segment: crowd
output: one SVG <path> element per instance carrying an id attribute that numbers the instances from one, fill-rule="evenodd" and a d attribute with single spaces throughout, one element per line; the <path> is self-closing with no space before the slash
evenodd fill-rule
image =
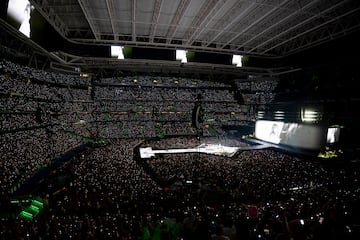
<path id="1" fill-rule="evenodd" d="M 201 100 L 206 113 L 205 117 L 211 126 L 219 131 L 222 124 L 234 124 L 238 121 L 254 119 L 255 113 L 249 113 L 247 105 L 239 106 L 234 99 L 231 86 L 220 83 L 181 78 L 161 77 L 154 83 L 153 77 L 143 76 L 104 79 L 100 79 L 91 84 L 89 79 L 77 76 L 60 74 L 25 67 L 2 59 L 0 65 L 0 92 L 7 97 L 2 97 L 0 102 L 1 110 L 7 114 L 1 116 L 2 130 L 8 130 L 38 126 L 42 124 L 54 124 L 75 123 L 81 120 L 87 123 L 102 121 L 125 122 L 134 121 L 141 125 L 144 121 L 146 126 L 151 126 L 156 121 L 187 122 L 191 121 L 191 112 L 198 96 L 202 96 Z M 131 131 L 138 131 L 136 124 L 128 124 Z M 154 127 L 148 131 L 152 134 L 159 130 Z M 168 123 L 163 126 L 177 125 L 181 123 Z M 185 123 L 179 128 L 186 129 L 189 125 Z M 136 86 L 130 85 L 136 77 Z M 120 81 L 122 85 L 110 85 Z M 169 132 L 166 128 L 163 132 Z"/>
<path id="2" fill-rule="evenodd" d="M 239 80 L 237 83 L 238 88 L 243 91 L 248 92 L 273 92 L 277 86 L 277 82 L 278 83 L 276 78 L 265 78 L 261 79 L 252 77 L 251 78 L 249 77 L 247 81 L 245 80 Z"/>
<path id="3" fill-rule="evenodd" d="M 67 174 L 71 174 L 71 178 L 60 191 L 43 196 L 48 202 L 48 210 L 44 215 L 33 221 L 19 219 L 3 221 L 3 228 L 0 236 L 6 239 L 42 239 L 46 238 L 59 239 L 215 239 L 220 236 L 224 239 L 357 239 L 356 227 L 358 223 L 356 207 L 360 199 L 359 176 L 358 169 L 351 167 L 336 168 L 317 162 L 305 160 L 272 150 L 257 150 L 241 151 L 232 158 L 203 154 L 163 154 L 150 159 L 137 159 L 134 150 L 137 146 L 159 148 L 187 148 L 196 146 L 200 143 L 220 143 L 232 146 L 248 146 L 244 143 L 233 139 L 179 137 L 160 140 L 150 140 L 143 142 L 139 139 L 113 140 L 107 146 L 90 148 L 72 160 L 64 167 Z M 168 181 L 168 186 L 161 185 L 156 181 L 174 179 L 175 175 L 176 181 Z M 256 209 L 255 213 L 249 209 Z"/>
<path id="4" fill-rule="evenodd" d="M 22 79 L 25 83 L 33 80 L 46 82 L 47 83 L 51 83 L 63 85 L 77 86 L 81 85 L 82 86 L 89 86 L 90 82 L 88 78 L 84 78 L 77 75 L 71 75 L 54 72 L 45 71 L 40 69 L 36 69 L 26 66 L 20 65 L 4 59 L 0 59 L 0 73 L 2 74 L 15 76 L 19 79 Z"/>
<path id="5" fill-rule="evenodd" d="M 47 192 L 38 187 L 35 194 L 47 200 L 47 209 L 43 215 L 32 221 L 19 218 L 11 219 L 1 218 L 0 239 L 209 239 L 356 239 L 356 232 L 359 197 L 359 175 L 357 167 L 347 166 L 329 166 L 307 159 L 302 159 L 272 150 L 261 150 L 241 151 L 231 158 L 198 153 L 176 154 L 161 154 L 149 159 L 140 159 L 136 147 L 151 147 L 155 149 L 180 148 L 191 148 L 203 143 L 209 143 L 240 147 L 248 145 L 238 140 L 226 138 L 221 125 L 236 125 L 240 122 L 254 119 L 254 104 L 258 107 L 272 101 L 276 82 L 271 80 L 236 82 L 237 87 L 243 94 L 245 104 L 241 105 L 234 99 L 232 86 L 221 83 L 170 77 L 135 76 L 94 80 L 29 68 L 4 60 L 0 60 L 0 118 L 1 124 L 0 137 L 0 179 L 1 203 L 42 168 L 50 164 L 67 151 L 90 140 L 106 139 L 110 141 L 107 145 L 93 145 L 77 155 L 46 178 L 45 183 L 49 182 Z M 198 132 L 191 126 L 192 110 L 199 95 L 205 112 L 203 134 L 199 139 Z M 59 174 L 67 177 L 59 189 L 51 189 Z"/>
<path id="6" fill-rule="evenodd" d="M 2 196 L 6 196 L 12 193 L 16 190 L 27 180 L 28 180 L 41 169 L 49 165 L 55 158 L 60 156 L 65 152 L 77 146 L 81 143 L 82 139 L 74 136 L 70 136 L 61 131 L 58 127 L 50 127 L 46 129 L 41 128 L 23 131 L 14 132 L 1 135 L 0 146 L 1 159 L 0 164 L 1 179 L 0 180 L 0 191 Z"/>
<path id="7" fill-rule="evenodd" d="M 237 86 L 239 90 L 242 94 L 244 101 L 245 105 L 266 105 L 267 103 L 271 103 L 275 99 L 275 95 L 274 92 L 277 86 L 278 82 L 276 79 L 268 78 L 261 79 L 261 78 L 256 79 L 252 78 L 249 78 L 246 82 L 246 80 L 239 81 L 237 82 Z"/>
<path id="8" fill-rule="evenodd" d="M 177 87 L 186 87 L 190 88 L 205 87 L 228 88 L 229 86 L 223 83 L 207 80 L 192 79 L 188 78 L 178 77 L 164 76 L 166 77 L 158 76 L 123 76 L 125 77 L 111 78 L 105 78 L 97 79 L 97 83 L 107 85 L 128 85 L 155 86 L 172 87 L 176 86 Z"/>

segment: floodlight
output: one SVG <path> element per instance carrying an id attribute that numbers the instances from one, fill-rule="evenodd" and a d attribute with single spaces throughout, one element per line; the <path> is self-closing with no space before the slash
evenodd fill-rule
<path id="1" fill-rule="evenodd" d="M 316 111 L 311 109 L 303 109 L 303 111 L 301 113 L 301 118 L 303 122 L 315 122 L 319 120 L 320 116 L 319 117 L 319 112 Z"/>
<path id="2" fill-rule="evenodd" d="M 20 26 L 18 30 L 24 34 L 25 36 L 30 37 L 30 33 L 31 29 L 30 28 L 30 24 L 31 12 L 33 8 L 28 0 L 10 0 L 8 4 L 8 15 L 12 17 L 14 20 L 20 24 Z"/>
<path id="3" fill-rule="evenodd" d="M 111 56 L 113 57 L 117 57 L 119 59 L 123 59 L 125 58 L 123 52 L 123 46 L 111 46 Z"/>
<path id="4" fill-rule="evenodd" d="M 232 62 L 232 64 L 235 64 L 237 68 L 238 67 L 242 67 L 242 57 L 244 56 L 240 55 L 233 55 Z"/>
<path id="5" fill-rule="evenodd" d="M 181 60 L 182 63 L 187 63 L 187 56 L 186 58 L 187 51 L 185 50 L 176 50 L 176 60 Z"/>

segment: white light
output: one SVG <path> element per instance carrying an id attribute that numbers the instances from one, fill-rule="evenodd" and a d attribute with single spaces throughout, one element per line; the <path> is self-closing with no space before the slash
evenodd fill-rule
<path id="1" fill-rule="evenodd" d="M 317 120 L 314 118 L 303 118 L 302 121 L 307 122 L 314 122 Z"/>
<path id="2" fill-rule="evenodd" d="M 244 56 L 240 55 L 233 55 L 232 62 L 232 64 L 235 64 L 237 68 L 238 67 L 242 67 L 242 57 Z"/>
<path id="3" fill-rule="evenodd" d="M 334 143 L 338 141 L 339 139 L 340 132 L 340 128 L 330 127 L 329 129 L 328 127 L 327 138 L 327 143 Z"/>
<path id="4" fill-rule="evenodd" d="M 30 13 L 32 8 L 28 0 L 10 0 L 8 4 L 8 14 L 21 24 L 19 30 L 21 32 L 28 37 L 30 37 L 30 21 L 29 23 L 30 17 Z"/>
<path id="5" fill-rule="evenodd" d="M 305 111 L 305 115 L 315 115 L 318 113 L 316 111 L 310 110 L 305 109 L 304 113 Z"/>
<path id="6" fill-rule="evenodd" d="M 307 122 L 315 122 L 319 117 L 319 113 L 316 111 L 309 109 L 303 109 L 303 112 L 302 110 L 301 115 L 302 121 Z"/>
<path id="7" fill-rule="evenodd" d="M 187 59 L 186 55 L 187 51 L 185 50 L 176 50 L 176 60 L 181 60 L 182 63 L 187 63 Z"/>
<path id="8" fill-rule="evenodd" d="M 304 225 L 304 220 L 302 218 L 300 221 L 301 226 L 302 225 Z"/>
<path id="9" fill-rule="evenodd" d="M 122 46 L 111 46 L 111 56 L 113 57 L 117 57 L 119 59 L 124 59 L 123 48 Z"/>
<path id="10" fill-rule="evenodd" d="M 226 156 L 231 157 L 240 149 L 236 147 L 232 147 L 224 146 L 220 144 L 219 145 L 213 144 L 202 144 L 198 146 L 199 147 L 184 149 L 178 149 L 154 150 L 150 147 L 144 148 L 140 148 L 140 154 L 141 158 L 149 158 L 157 154 L 168 153 L 166 154 L 179 153 L 202 153 L 218 155 Z"/>

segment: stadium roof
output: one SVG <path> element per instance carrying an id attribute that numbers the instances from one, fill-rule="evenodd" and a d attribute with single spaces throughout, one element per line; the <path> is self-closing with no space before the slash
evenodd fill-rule
<path id="1" fill-rule="evenodd" d="M 109 0 L 30 0 L 37 9 L 63 37 L 74 42 L 103 45 L 118 45 L 174 49 L 184 49 L 222 53 L 241 54 L 269 57 L 286 56 L 340 37 L 345 36 L 360 29 L 360 1 L 356 0 L 194 0 L 125 0 L 121 1 Z"/>

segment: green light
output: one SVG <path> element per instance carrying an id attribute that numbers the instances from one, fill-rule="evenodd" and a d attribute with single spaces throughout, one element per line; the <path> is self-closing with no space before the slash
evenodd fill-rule
<path id="1" fill-rule="evenodd" d="M 22 217 L 26 219 L 33 219 L 33 214 L 29 213 L 25 211 L 21 211 L 20 215 L 19 213 L 20 217 Z"/>
<path id="2" fill-rule="evenodd" d="M 36 214 L 40 213 L 39 212 L 39 208 L 33 205 L 32 205 L 28 208 L 31 210 Z"/>
<path id="3" fill-rule="evenodd" d="M 31 204 L 38 207 L 39 208 L 43 208 L 43 203 L 37 200 L 33 200 Z"/>
<path id="4" fill-rule="evenodd" d="M 35 200 L 30 194 L 29 198 L 20 200 L 16 199 L 11 199 L 11 203 L 14 204 L 19 204 L 21 205 L 23 210 L 20 212 L 18 216 L 22 218 L 27 219 L 33 220 L 43 209 L 44 211 L 44 203 L 43 199 L 39 197 L 35 197 Z M 32 204 L 30 206 L 28 205 L 27 207 L 23 206 L 28 204 Z"/>
<path id="5" fill-rule="evenodd" d="M 320 152 L 318 155 L 319 158 L 325 158 L 325 159 L 337 157 L 338 155 L 337 156 L 336 151 L 328 151 L 324 152 Z"/>

